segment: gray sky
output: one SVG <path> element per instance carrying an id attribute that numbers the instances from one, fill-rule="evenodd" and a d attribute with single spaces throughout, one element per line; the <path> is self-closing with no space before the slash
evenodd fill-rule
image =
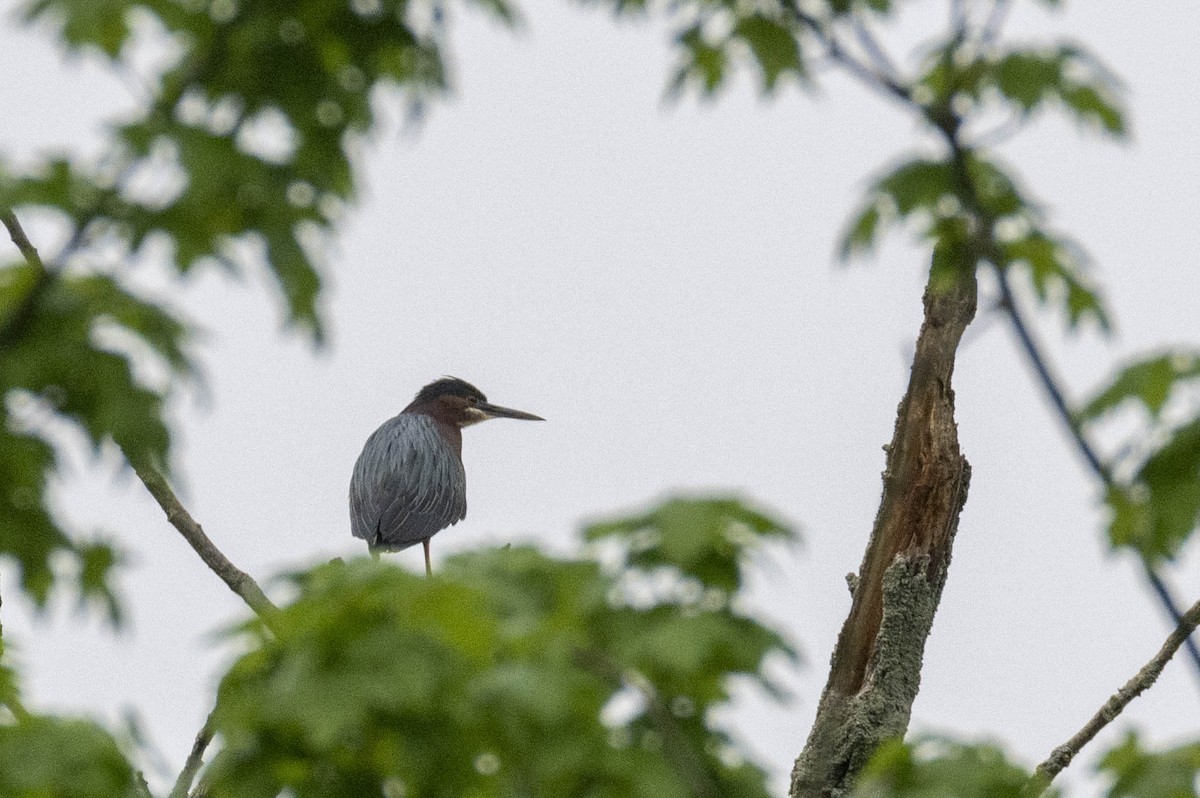
<path id="1" fill-rule="evenodd" d="M 849 597 L 842 576 L 857 569 L 877 505 L 883 460 L 919 319 L 925 256 L 900 235 L 862 267 L 837 267 L 834 242 L 872 174 L 922 143 L 911 119 L 835 73 L 822 75 L 820 91 L 761 101 L 745 79 L 715 104 L 660 102 L 671 61 L 662 27 L 612 23 L 605 14 L 558 2 L 526 0 L 527 27 L 514 37 L 473 13 L 455 19 L 455 97 L 435 108 L 417 136 L 400 136 L 394 123 L 367 148 L 361 167 L 368 188 L 332 257 L 326 301 L 333 345 L 315 357 L 300 340 L 278 336 L 280 313 L 264 279 L 202 275 L 179 287 L 148 275 L 145 285 L 175 301 L 210 331 L 201 350 L 209 394 L 177 403 L 185 502 L 228 556 L 258 578 L 363 550 L 350 536 L 345 495 L 353 461 L 367 435 L 437 375 L 454 374 L 476 383 L 495 402 L 543 414 L 545 425 L 492 422 L 464 435 L 471 514 L 434 541 L 435 556 L 485 543 L 532 540 L 573 552 L 580 520 L 639 507 L 671 490 L 738 490 L 803 526 L 805 546 L 764 556 L 754 582 L 754 602 L 804 649 L 809 666 L 788 676 L 796 700 L 779 709 L 750 694 L 728 718 L 781 786 L 804 740 Z M 997 738 L 1031 766 L 1073 733 L 1159 646 L 1168 629 L 1129 558 L 1105 555 L 1096 490 L 1032 382 L 1004 324 L 983 304 L 955 374 L 961 440 L 974 471 L 945 596 L 930 639 L 913 728 Z M 1061 31 L 1095 48 L 1128 84 L 1134 138 L 1127 146 L 1074 135 L 1070 123 L 1048 118 L 1001 149 L 1062 228 L 1087 245 L 1116 314 L 1118 337 L 1065 336 L 1055 316 L 1038 314 L 1038 328 L 1076 396 L 1097 383 L 1123 354 L 1199 339 L 1195 189 L 1200 183 L 1200 57 L 1194 45 L 1200 14 L 1193 2 L 1133 3 L 1075 3 L 1059 18 L 1019 8 L 1008 30 L 1023 41 Z M 243 614 L 240 602 L 198 562 L 147 496 L 108 460 L 81 459 L 57 497 L 78 528 L 111 530 L 135 556 L 123 578 L 132 624 L 117 637 L 61 608 L 38 624 L 9 588 L 3 616 L 34 707 L 114 718 L 133 707 L 176 772 L 213 700 L 215 681 L 232 654 L 212 634 Z M 128 87 L 90 62 L 63 64 L 44 35 L 0 27 L 4 151 L 21 160 L 48 146 L 95 145 L 99 120 L 131 102 Z M 1199 731 L 1200 693 L 1195 673 L 1178 660 L 1072 768 L 1077 778 L 1126 727 L 1165 743 Z M 919 3 L 901 19 L 905 43 L 941 20 L 942 4 Z M 1200 596 L 1200 555 L 1170 574 L 1188 601 Z M 398 560 L 417 569 L 420 553 L 409 551 Z"/>

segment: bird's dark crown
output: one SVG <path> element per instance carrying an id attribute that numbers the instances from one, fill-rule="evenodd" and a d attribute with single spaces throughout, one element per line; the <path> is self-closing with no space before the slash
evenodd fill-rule
<path id="1" fill-rule="evenodd" d="M 417 406 L 430 403 L 442 396 L 452 396 L 470 400 L 486 402 L 486 396 L 478 389 L 465 381 L 455 377 L 443 377 L 423 387 L 414 398 L 412 405 Z"/>

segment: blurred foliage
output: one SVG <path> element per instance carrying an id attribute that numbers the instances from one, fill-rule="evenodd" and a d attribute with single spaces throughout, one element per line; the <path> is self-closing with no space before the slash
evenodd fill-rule
<path id="1" fill-rule="evenodd" d="M 24 20 L 54 33 L 66 51 L 96 53 L 147 89 L 139 110 L 111 124 L 106 150 L 94 161 L 56 153 L 18 172 L 0 162 L 0 210 L 57 224 L 64 247 L 45 260 L 0 263 L 0 556 L 16 563 L 24 590 L 40 605 L 48 600 L 60 574 L 71 573 L 83 599 L 121 618 L 111 573 L 122 557 L 110 544 L 71 536 L 50 510 L 49 488 L 63 460 L 55 425 L 79 430 L 96 454 L 111 446 L 168 470 L 172 448 L 163 406 L 175 385 L 193 376 L 192 323 L 131 287 L 128 266 L 153 261 L 178 274 L 209 267 L 271 274 L 289 326 L 321 342 L 322 253 L 360 187 L 351 153 L 377 125 L 385 98 L 415 117 L 448 89 L 448 3 L 438 0 L 33 0 L 23 3 Z M 222 745 L 206 782 L 213 795 L 419 795 L 764 796 L 764 775 L 716 720 L 737 678 L 778 694 L 765 668 L 772 656 L 795 657 L 779 633 L 740 610 L 748 554 L 763 541 L 790 539 L 788 527 L 734 499 L 675 499 L 635 517 L 594 524 L 585 531 L 597 557 L 563 560 L 526 548 L 459 555 L 431 581 L 374 562 L 333 563 L 290 578 L 300 597 L 280 613 L 274 635 L 255 622 L 242 629 L 249 650 L 223 678 L 215 721 Z M 1097 58 L 1074 44 L 1014 48 L 950 28 L 930 41 L 910 78 L 861 48 L 880 90 L 907 105 L 947 147 L 891 167 L 871 185 L 843 240 L 843 257 L 869 253 L 889 229 L 907 226 L 931 245 L 934 280 L 983 266 L 1022 273 L 1043 305 L 1061 311 L 1069 324 L 1110 324 L 1081 247 L 1057 231 L 974 126 L 1008 115 L 1020 127 L 1048 108 L 1116 138 L 1127 132 L 1119 84 Z M 764 95 L 813 83 L 821 61 L 845 56 L 841 41 L 869 41 L 871 25 L 889 19 L 892 0 L 684 0 L 666 5 L 678 61 L 668 92 L 716 96 L 747 63 Z M 1116 464 L 1126 478 L 1109 492 L 1112 540 L 1153 559 L 1173 556 L 1195 529 L 1200 506 L 1200 421 L 1169 409 L 1200 373 L 1195 353 L 1168 353 L 1125 368 L 1078 413 L 1085 429 L 1105 423 L 1115 409 L 1139 404 L 1148 426 Z M 0 796 L 123 796 L 138 791 L 132 769 L 111 737 L 94 724 L 29 715 L 20 707 L 16 675 L 0 651 Z M 928 739 L 882 747 L 861 781 L 862 794 L 1017 795 L 1028 777 L 996 748 Z M 1150 755 L 1131 737 L 1103 760 L 1116 796 L 1195 796 L 1196 746 Z M 134 53 L 153 37 L 170 40 L 158 72 L 147 75 Z M 518 11 L 504 0 L 468 0 L 505 25 L 515 25 Z M 619 15 L 657 13 L 649 0 L 612 0 Z"/>
<path id="2" fill-rule="evenodd" d="M 1025 196 L 1004 168 L 977 150 L 965 150 L 961 156 L 966 168 L 960 171 L 954 158 L 908 160 L 875 181 L 863 208 L 855 214 L 842 239 L 841 258 L 870 253 L 888 228 L 909 222 L 935 250 L 963 252 L 954 269 L 975 268 L 983 258 L 1004 269 L 1024 271 L 1037 297 L 1045 304 L 1059 304 L 1072 328 L 1088 317 L 1106 331 L 1111 325 L 1101 297 L 1086 276 L 1087 257 L 1080 246 L 1068 238 L 1051 231 L 1039 206 Z M 983 219 L 994 235 L 983 239 L 971 232 L 979 229 Z"/>
<path id="3" fill-rule="evenodd" d="M 1109 487 L 1106 496 L 1110 516 L 1109 537 L 1113 546 L 1133 548 L 1151 562 L 1175 557 L 1200 523 L 1200 419 L 1194 416 L 1200 391 L 1200 351 L 1181 349 L 1155 354 L 1124 367 L 1079 410 L 1076 417 L 1085 430 L 1101 430 L 1108 423 L 1123 418 L 1119 411 L 1134 411 L 1135 424 L 1112 466 L 1119 480 Z"/>
<path id="4" fill-rule="evenodd" d="M 960 114 L 975 113 L 998 106 L 1025 118 L 1048 106 L 1055 106 L 1085 125 L 1119 138 L 1127 134 L 1119 80 L 1096 57 L 1078 45 L 1062 44 L 1036 49 L 979 48 L 954 36 L 932 53 L 913 88 L 921 101 L 929 107 L 950 107 L 953 103 Z"/>
<path id="5" fill-rule="evenodd" d="M 285 790 L 299 797 L 395 794 L 411 796 L 701 796 L 766 796 L 765 776 L 714 718 L 728 701 L 733 676 L 778 693 L 764 669 L 770 656 L 795 657 L 782 635 L 737 609 L 745 562 L 764 540 L 792 538 L 787 527 L 735 500 L 672 499 L 639 518 L 596 524 L 584 533 L 620 550 L 613 566 L 596 559 L 555 559 L 529 547 L 478 551 L 450 558 L 432 580 L 367 559 L 327 564 L 291 577 L 300 597 L 272 620 L 273 633 L 257 622 L 244 627 L 252 648 L 230 670 L 220 686 L 215 724 L 223 743 L 208 776 L 212 796 L 271 797 Z M 677 545 L 686 532 L 701 530 L 699 545 Z"/>
<path id="6" fill-rule="evenodd" d="M 141 795 L 134 771 L 114 740 L 108 733 L 92 722 L 48 717 L 26 716 L 14 722 L 0 725 L 0 795 L 4 798 L 133 798 Z"/>
<path id="7" fill-rule="evenodd" d="M 1025 272 L 1042 304 L 1061 309 L 1072 328 L 1088 317 L 1106 331 L 1110 324 L 1099 293 L 1086 277 L 1087 258 L 1081 246 L 1051 229 L 1044 211 L 1020 191 L 1009 170 L 987 154 L 983 136 L 966 133 L 972 125 L 1005 115 L 1021 124 L 1045 108 L 1058 108 L 1086 126 L 1121 139 L 1127 134 L 1120 82 L 1096 57 L 1078 45 L 1061 43 L 1041 48 L 1006 48 L 980 33 L 951 28 L 921 49 L 928 54 L 909 79 L 901 76 L 872 37 L 869 21 L 893 10 L 888 0 L 821 0 L 805 3 L 787 0 L 746 3 L 735 0 L 686 0 L 669 6 L 679 64 L 667 87 L 672 97 L 690 88 L 709 98 L 730 85 L 734 66 L 749 61 L 758 72 L 760 90 L 770 95 L 788 75 L 805 87 L 813 82 L 810 63 L 822 60 L 854 60 L 851 71 L 922 118 L 928 131 L 957 142 L 941 156 L 915 158 L 892 168 L 872 185 L 867 200 L 848 225 L 841 247 L 842 258 L 870 252 L 886 229 L 907 221 L 945 258 L 933 265 L 973 270 L 980 265 Z M 617 14 L 645 14 L 653 9 L 645 0 L 612 0 Z M 862 43 L 853 53 L 847 49 L 847 40 Z M 954 275 L 934 273 L 935 281 Z"/>
<path id="8" fill-rule="evenodd" d="M 173 386 L 194 374 L 189 348 L 194 326 L 161 302 L 144 299 L 129 285 L 127 264 L 151 261 L 182 273 L 207 264 L 239 272 L 265 268 L 276 278 L 289 323 L 321 341 L 319 257 L 341 214 L 357 193 L 352 157 L 353 144 L 377 124 L 377 105 L 390 91 L 413 113 L 447 89 L 445 4 L 438 1 L 362 0 L 352 3 L 209 0 L 34 0 L 23 5 L 23 19 L 54 33 L 67 51 L 99 53 L 116 69 L 139 76 L 147 91 L 139 111 L 112 125 L 106 151 L 92 162 L 54 153 L 19 173 L 0 164 L 0 211 L 16 210 L 18 218 L 50 220 L 67 244 L 45 259 L 0 264 L 0 555 L 16 562 L 25 591 L 44 606 L 59 575 L 72 574 L 85 602 L 99 606 L 114 622 L 122 617 L 110 573 L 122 557 L 106 543 L 78 541 L 50 509 L 48 489 L 62 462 L 52 430 L 62 420 L 81 430 L 98 452 L 111 440 L 126 454 L 170 470 L 170 437 L 163 406 Z M 148 76 L 135 56 L 150 38 L 171 43 L 159 72 Z M 502 0 L 471 2 L 510 25 L 515 12 Z"/>
<path id="9" fill-rule="evenodd" d="M 101 235 L 136 256 L 152 239 L 171 245 L 173 267 L 184 272 L 204 263 L 217 263 L 232 270 L 269 267 L 285 300 L 289 321 L 320 339 L 322 328 L 319 306 L 319 255 L 345 205 L 356 197 L 357 183 L 351 158 L 353 139 L 370 131 L 378 119 L 372 98 L 382 91 L 402 95 L 411 112 L 449 88 L 444 56 L 446 6 L 440 1 L 362 0 L 355 2 L 244 0 L 103 0 L 36 0 L 25 6 L 25 19 L 53 28 L 68 49 L 101 53 L 122 68 L 131 68 L 140 33 L 170 38 L 176 55 L 159 73 L 147 79 L 150 90 L 141 115 L 113 126 L 112 148 L 101 164 L 82 166 L 58 158 L 40 172 L 18 178 L 2 202 L 11 207 L 34 204 L 59 209 L 75 229 Z M 472 1 L 508 24 L 514 13 L 503 0 Z"/>
<path id="10" fill-rule="evenodd" d="M 1129 733 L 1123 742 L 1112 749 L 1100 761 L 1099 770 L 1112 778 L 1112 785 L 1108 792 L 1109 798 L 1200 798 L 1200 740 L 1158 753 L 1153 753 L 1143 748 L 1137 734 Z"/>
<path id="11" fill-rule="evenodd" d="M 2 622 L 0 622 L 0 719 L 10 716 L 16 717 L 24 714 L 20 699 L 20 694 L 17 674 L 9 662 L 9 656 L 6 651 Z"/>
<path id="12" fill-rule="evenodd" d="M 37 312 L 29 315 L 18 334 L 9 335 L 0 358 L 0 394 L 4 399 L 4 424 L 0 434 L 0 552 L 16 560 L 25 590 L 40 604 L 45 604 L 54 581 L 53 557 L 64 554 L 73 559 L 83 597 L 97 601 L 116 622 L 121 612 L 108 576 L 120 556 L 106 543 L 74 541 L 62 529 L 49 511 L 48 482 L 58 463 L 56 449 L 46 437 L 50 418 L 67 420 L 83 432 L 97 454 L 106 442 L 113 441 L 131 456 L 167 461 L 169 436 L 164 417 L 164 393 L 136 377 L 134 358 L 156 361 L 165 371 L 184 377 L 191 368 L 185 352 L 186 327 L 169 312 L 124 290 L 114 278 L 103 275 L 40 275 L 28 263 L 0 271 L 0 285 L 30 285 L 43 280 Z M 10 317 L 22 291 L 0 291 L 0 318 Z"/>
<path id="13" fill-rule="evenodd" d="M 909 742 L 895 740 L 882 745 L 865 768 L 855 791 L 858 798 L 1022 798 L 1031 775 L 1023 768 L 1011 762 L 1001 748 L 987 744 L 968 744 L 942 738 L 923 737 Z M 1057 793 L 1049 790 L 1044 796 L 1051 798 Z"/>

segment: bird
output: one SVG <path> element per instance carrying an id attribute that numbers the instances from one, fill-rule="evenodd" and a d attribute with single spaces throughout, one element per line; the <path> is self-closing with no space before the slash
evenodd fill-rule
<path id="1" fill-rule="evenodd" d="M 427 576 L 432 574 L 430 559 L 431 536 L 466 517 L 465 471 L 461 456 L 462 428 L 496 417 L 535 421 L 545 420 L 537 415 L 492 404 L 478 388 L 457 377 L 443 377 L 421 388 L 411 403 L 394 417 L 384 422 L 367 440 L 353 470 L 349 492 L 352 535 L 365 540 L 373 557 L 382 551 L 397 551 L 422 543 Z"/>

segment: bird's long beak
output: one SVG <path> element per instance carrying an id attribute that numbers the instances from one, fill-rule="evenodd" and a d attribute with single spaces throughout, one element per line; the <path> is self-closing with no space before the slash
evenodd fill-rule
<path id="1" fill-rule="evenodd" d="M 490 417 L 500 417 L 524 420 L 546 420 L 541 417 L 533 414 L 513 409 L 503 407 L 484 402 L 478 402 L 472 407 Z"/>

